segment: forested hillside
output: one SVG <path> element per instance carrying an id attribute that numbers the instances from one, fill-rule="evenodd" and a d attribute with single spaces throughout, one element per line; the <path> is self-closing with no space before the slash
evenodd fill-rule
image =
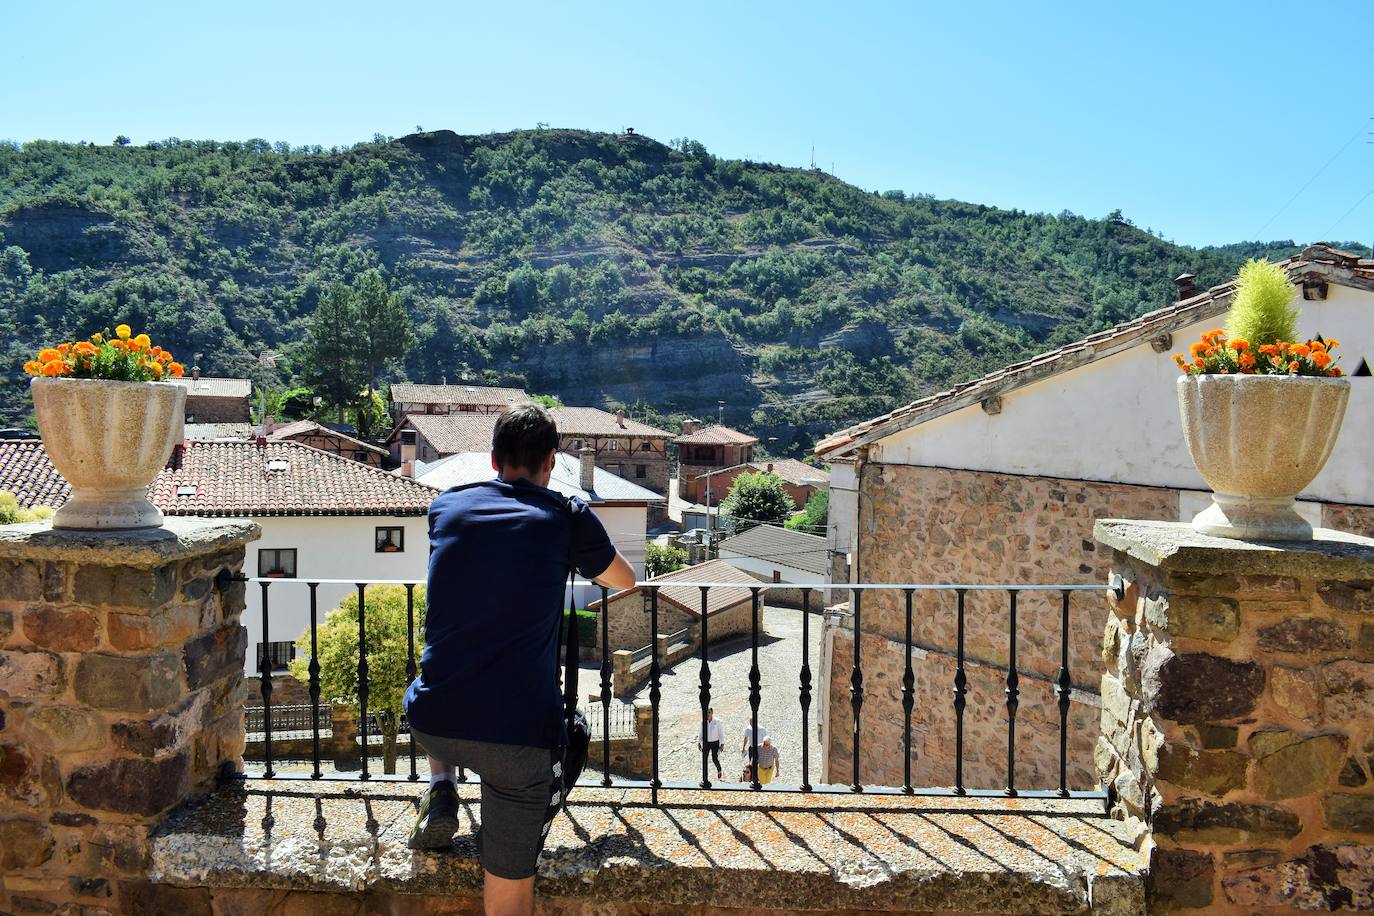
<path id="1" fill-rule="evenodd" d="M 1102 219 L 1031 214 L 927 197 L 865 192 L 820 172 L 715 158 L 699 144 L 558 129 L 470 137 L 439 131 L 361 144 L 345 150 L 293 149 L 281 144 L 169 140 L 144 146 L 35 143 L 0 145 L 0 337 L 5 348 L 0 423 L 21 421 L 29 409 L 19 373 L 20 354 L 41 341 L 128 321 L 188 357 L 200 351 L 207 374 L 244 375 L 281 387 L 298 378 L 306 325 L 326 285 L 380 266 L 412 317 L 417 343 L 388 373 L 392 379 L 511 382 L 579 404 L 652 407 L 662 415 L 713 414 L 724 399 L 727 419 L 794 449 L 835 427 L 1170 301 L 1173 276 L 1191 270 L 1204 286 L 1224 279 L 1249 251 L 1292 252 L 1288 242 L 1197 250 L 1168 243 L 1114 214 Z M 285 354 L 274 370 L 259 370 L 254 357 L 266 349 Z"/>

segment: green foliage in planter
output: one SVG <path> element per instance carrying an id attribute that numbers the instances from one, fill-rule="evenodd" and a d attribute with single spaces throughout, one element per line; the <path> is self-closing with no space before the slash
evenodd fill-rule
<path id="1" fill-rule="evenodd" d="M 1252 260 L 1241 266 L 1237 276 L 1237 289 L 1229 312 L 1227 329 L 1229 337 L 1244 339 L 1254 347 L 1281 342 L 1297 341 L 1297 321 L 1300 310 L 1292 304 L 1295 290 L 1283 268 L 1264 259 Z"/>
<path id="2" fill-rule="evenodd" d="M 43 519 L 50 518 L 53 514 L 53 509 L 42 506 L 25 509 L 19 507 L 15 494 L 0 489 L 0 524 L 9 524 L 38 521 Z"/>

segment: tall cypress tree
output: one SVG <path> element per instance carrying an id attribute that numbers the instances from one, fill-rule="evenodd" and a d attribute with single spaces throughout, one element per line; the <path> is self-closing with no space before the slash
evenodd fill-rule
<path id="1" fill-rule="evenodd" d="M 304 375 L 312 388 L 323 397 L 326 403 L 337 408 L 339 423 L 345 421 L 345 408 L 353 402 L 365 381 L 366 370 L 361 358 L 362 350 L 358 337 L 359 315 L 353 291 L 340 282 L 331 285 L 321 298 L 310 323 L 307 365 Z"/>

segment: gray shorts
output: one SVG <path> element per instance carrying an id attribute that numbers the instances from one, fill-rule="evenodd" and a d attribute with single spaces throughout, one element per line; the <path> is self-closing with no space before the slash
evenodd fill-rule
<path id="1" fill-rule="evenodd" d="M 546 832 L 544 820 L 551 802 L 559 792 L 557 773 L 558 751 L 548 749 L 432 736 L 412 730 L 412 738 L 428 755 L 449 765 L 475 771 L 481 778 L 481 827 L 476 838 L 483 868 L 497 877 L 516 880 L 533 877 Z"/>

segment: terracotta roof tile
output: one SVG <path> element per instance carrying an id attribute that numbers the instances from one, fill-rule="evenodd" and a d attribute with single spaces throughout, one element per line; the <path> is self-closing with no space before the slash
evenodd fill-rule
<path id="1" fill-rule="evenodd" d="M 619 425 L 614 414 L 597 408 L 560 406 L 549 410 L 561 435 L 610 436 L 625 435 L 649 438 L 671 438 L 671 433 L 626 417 Z"/>
<path id="2" fill-rule="evenodd" d="M 814 485 L 815 480 L 829 481 L 829 472 L 823 468 L 815 467 L 798 460 L 789 458 L 783 458 L 770 461 L 753 461 L 701 474 L 699 478 L 711 477 L 745 468 L 755 471 L 773 473 L 784 481 L 796 485 Z"/>
<path id="3" fill-rule="evenodd" d="M 468 404 L 490 406 L 499 406 L 515 404 L 529 399 L 524 389 L 459 385 L 442 385 L 403 383 L 397 383 L 390 386 L 391 402 L 439 404 Z"/>
<path id="4" fill-rule="evenodd" d="M 1135 345 L 1147 339 L 1177 330 L 1199 321 L 1219 316 L 1227 310 L 1236 286 L 1229 281 L 1175 303 L 1064 346 L 1008 366 L 984 376 L 918 400 L 890 412 L 844 429 L 821 441 L 814 449 L 815 454 L 843 453 L 896 432 L 1055 374 L 1087 363 Z M 1305 275 L 1316 275 L 1332 281 L 1374 290 L 1374 260 L 1364 259 L 1316 244 L 1303 251 L 1301 255 L 1279 262 L 1296 283 Z"/>
<path id="5" fill-rule="evenodd" d="M 34 439 L 0 440 L 0 489 L 15 494 L 20 508 L 32 508 L 36 506 L 60 507 L 70 495 L 70 486 L 49 461 L 40 440 Z"/>
<path id="6" fill-rule="evenodd" d="M 186 388 L 188 397 L 222 397 L 247 398 L 251 396 L 251 383 L 250 379 L 222 378 L 202 376 L 198 379 L 193 379 L 187 376 L 177 379 L 168 379 L 168 381 Z"/>
<path id="7" fill-rule="evenodd" d="M 746 586 L 759 585 L 759 580 L 721 560 L 711 560 L 704 563 L 683 568 L 645 581 L 661 585 L 658 597 L 697 617 L 701 617 L 701 589 L 695 585 L 672 585 L 678 581 L 722 583 L 741 583 L 741 588 L 711 588 L 708 593 L 707 615 L 712 616 L 751 600 L 751 590 Z M 637 586 L 611 595 L 611 601 L 642 590 Z M 588 604 L 588 608 L 600 608 L 600 600 Z"/>
<path id="8" fill-rule="evenodd" d="M 711 425 L 703 428 L 695 432 L 679 436 L 673 440 L 676 444 L 697 445 L 744 445 L 758 443 L 757 438 L 731 428 L 719 425 Z"/>
<path id="9" fill-rule="evenodd" d="M 408 424 L 412 426 L 442 455 L 470 452 L 490 452 L 495 424 L 499 414 L 462 414 L 438 415 L 410 414 L 404 419 L 398 429 Z"/>
<path id="10" fill-rule="evenodd" d="M 387 451 L 372 444 L 329 428 L 310 420 L 299 420 L 276 427 L 268 435 L 269 440 L 288 440 L 300 436 L 317 436 L 341 439 L 355 447 L 386 455 Z"/>

